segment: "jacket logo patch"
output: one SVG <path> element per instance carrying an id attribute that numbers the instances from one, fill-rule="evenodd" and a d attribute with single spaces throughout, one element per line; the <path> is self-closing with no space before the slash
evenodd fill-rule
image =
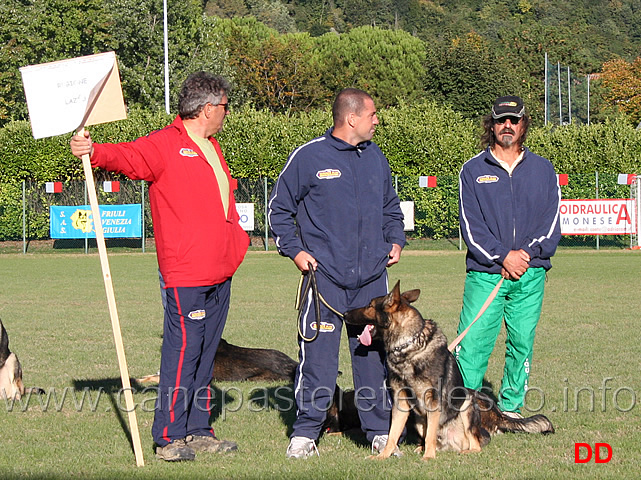
<path id="1" fill-rule="evenodd" d="M 483 175 L 476 178 L 476 182 L 480 184 L 495 183 L 499 181 L 499 177 L 495 175 Z"/>
<path id="2" fill-rule="evenodd" d="M 188 317 L 193 320 L 199 320 L 205 318 L 206 313 L 205 310 L 202 309 L 189 312 Z"/>
<path id="3" fill-rule="evenodd" d="M 198 155 L 198 153 L 192 149 L 190 148 L 181 148 L 179 152 L 180 154 L 181 155 L 187 157 L 197 157 Z"/>
<path id="4" fill-rule="evenodd" d="M 323 170 L 317 171 L 316 176 L 319 179 L 333 179 L 340 178 L 341 176 L 341 171 L 336 169 L 327 169 Z"/>
<path id="5" fill-rule="evenodd" d="M 335 330 L 335 326 L 333 324 L 326 322 L 321 322 L 320 327 L 320 331 L 323 332 L 332 332 Z M 317 322 L 313 322 L 310 326 L 312 330 L 317 330 Z"/>

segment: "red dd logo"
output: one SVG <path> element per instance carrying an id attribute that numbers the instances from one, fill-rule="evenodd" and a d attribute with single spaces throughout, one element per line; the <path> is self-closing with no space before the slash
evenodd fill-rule
<path id="1" fill-rule="evenodd" d="M 612 447 L 607 443 L 595 443 L 594 450 L 594 463 L 608 463 L 612 457 Z M 588 443 L 575 443 L 575 463 L 588 463 L 592 459 L 593 449 Z M 603 447 L 607 452 L 607 457 L 605 458 L 601 457 L 601 450 Z M 581 458 L 582 450 L 585 450 L 585 457 Z"/>

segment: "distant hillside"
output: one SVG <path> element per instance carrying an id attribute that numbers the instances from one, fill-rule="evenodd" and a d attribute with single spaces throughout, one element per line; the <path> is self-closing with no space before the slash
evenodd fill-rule
<path id="1" fill-rule="evenodd" d="M 284 1 L 278 0 L 211 0 L 206 3 L 206 12 L 224 17 L 252 15 L 262 22 L 281 32 L 303 31 L 315 36 L 331 31 L 344 32 L 354 27 L 367 25 L 404 30 L 426 41 L 431 42 L 475 32 L 498 48 L 519 48 L 515 43 L 520 40 L 534 43 L 539 51 L 546 50 L 556 53 L 559 61 L 568 64 L 580 59 L 578 65 L 587 72 L 597 71 L 601 64 L 617 56 L 630 61 L 641 54 L 641 0 L 522 0 L 516 1 L 494 0 L 295 0 Z"/>

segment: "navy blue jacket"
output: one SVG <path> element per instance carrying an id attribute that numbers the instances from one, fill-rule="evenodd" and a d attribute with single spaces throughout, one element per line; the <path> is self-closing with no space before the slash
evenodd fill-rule
<path id="1" fill-rule="evenodd" d="M 553 165 L 548 160 L 533 153 L 526 148 L 522 159 L 510 175 L 495 159 L 488 148 L 465 163 L 460 171 L 459 194 L 459 216 L 462 233 L 468 248 L 466 263 L 467 270 L 495 273 L 500 273 L 503 261 L 510 251 L 522 249 L 531 256 L 530 267 L 552 268 L 550 259 L 554 254 L 561 237 L 559 215 L 561 192 Z"/>
<path id="2" fill-rule="evenodd" d="M 379 277 L 385 270 L 393 243 L 404 246 L 403 216 L 398 197 L 394 191 L 388 161 L 375 143 L 369 141 L 354 146 L 332 136 L 331 128 L 322 136 L 314 139 L 292 152 L 273 189 L 269 203 L 268 219 L 279 253 L 292 259 L 303 250 L 311 254 L 318 262 L 318 269 L 340 287 L 351 289 L 358 288 Z"/>

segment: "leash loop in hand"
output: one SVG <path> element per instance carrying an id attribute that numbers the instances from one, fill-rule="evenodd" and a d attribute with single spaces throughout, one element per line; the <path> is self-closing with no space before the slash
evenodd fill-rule
<path id="1" fill-rule="evenodd" d="M 297 297 L 296 308 L 298 311 L 298 317 L 297 321 L 298 327 L 298 333 L 303 340 L 309 342 L 314 341 L 317 337 L 320 330 L 321 319 L 320 314 L 320 304 L 321 302 L 332 312 L 343 319 L 344 315 L 331 306 L 323 297 L 319 292 L 314 269 L 310 261 L 308 264 L 308 271 L 302 273 L 299 283 Z M 304 336 L 301 330 L 302 306 L 304 302 L 304 298 L 308 296 L 310 289 L 312 293 L 316 316 L 316 331 L 313 337 L 309 338 Z M 309 279 L 305 286 L 304 291 L 302 287 L 306 276 L 308 276 Z"/>
<path id="2" fill-rule="evenodd" d="M 320 301 L 315 273 L 315 272 L 310 261 L 308 264 L 308 271 L 302 274 L 299 284 L 296 307 L 298 311 L 297 324 L 299 337 L 304 341 L 309 342 L 314 341 L 318 336 L 320 329 Z M 305 336 L 302 331 L 302 313 L 304 301 L 303 301 L 308 295 L 311 289 L 316 315 L 316 330 L 314 334 L 311 338 Z M 304 281 L 305 275 L 309 278 L 304 289 L 301 288 Z"/>

